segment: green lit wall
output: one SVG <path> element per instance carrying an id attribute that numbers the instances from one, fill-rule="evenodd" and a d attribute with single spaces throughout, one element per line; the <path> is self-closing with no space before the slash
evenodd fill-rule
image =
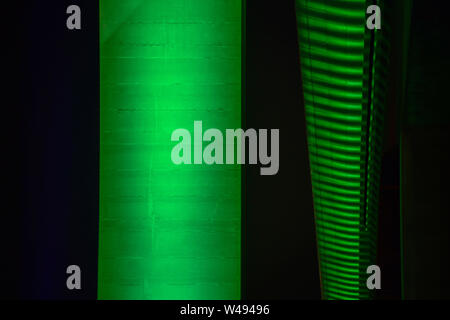
<path id="1" fill-rule="evenodd" d="M 370 2 L 363 0 L 344 0 L 334 1 L 312 0 L 296 0 L 299 45 L 307 127 L 307 134 L 310 163 L 322 290 L 322 296 L 326 299 L 366 299 L 371 297 L 371 292 L 366 288 L 367 266 L 375 263 L 376 251 L 378 197 L 384 98 L 383 65 L 385 61 L 382 31 L 371 31 L 366 28 L 366 9 Z"/>
<path id="2" fill-rule="evenodd" d="M 202 120 L 204 128 L 241 128 L 241 0 L 100 0 L 100 75 L 101 79 L 100 144 L 100 208 L 98 294 L 99 299 L 240 299 L 240 240 L 241 202 L 240 167 L 236 165 L 176 165 L 171 162 L 171 149 L 176 143 L 171 141 L 171 132 L 177 128 L 187 128 L 193 133 L 193 120 Z"/>

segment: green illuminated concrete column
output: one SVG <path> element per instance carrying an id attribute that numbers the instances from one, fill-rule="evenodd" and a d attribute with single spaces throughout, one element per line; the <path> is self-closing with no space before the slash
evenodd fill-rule
<path id="1" fill-rule="evenodd" d="M 376 251 L 377 221 L 379 178 L 384 98 L 383 72 L 382 63 L 386 58 L 380 44 L 383 39 L 381 31 L 369 31 L 366 27 L 366 9 L 369 4 L 367 0 L 344 0 L 334 1 L 312 0 L 296 0 L 299 44 L 307 127 L 307 133 L 319 258 L 323 299 L 366 299 L 371 297 L 371 292 L 366 288 L 367 266 L 375 263 Z"/>
<path id="2" fill-rule="evenodd" d="M 240 299 L 240 169 L 238 165 L 174 165 L 171 160 L 171 149 L 176 143 L 171 141 L 171 132 L 178 128 L 187 128 L 193 133 L 194 120 L 203 120 L 203 130 L 212 127 L 220 129 L 241 128 L 241 0 L 100 0 L 100 68 L 101 82 L 100 167 L 100 206 L 98 295 L 99 299 Z"/>

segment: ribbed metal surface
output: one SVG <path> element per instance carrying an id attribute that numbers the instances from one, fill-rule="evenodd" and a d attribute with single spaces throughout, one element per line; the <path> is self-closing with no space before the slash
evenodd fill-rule
<path id="1" fill-rule="evenodd" d="M 376 246 L 376 225 L 379 172 L 379 147 L 381 143 L 382 107 L 379 69 L 379 35 L 366 29 L 366 12 L 367 4 L 365 0 L 319 1 L 297 0 L 296 4 L 303 87 L 306 115 L 308 143 L 313 191 L 315 216 L 323 298 L 328 299 L 369 299 L 370 294 L 366 287 L 366 267 L 375 262 Z"/>

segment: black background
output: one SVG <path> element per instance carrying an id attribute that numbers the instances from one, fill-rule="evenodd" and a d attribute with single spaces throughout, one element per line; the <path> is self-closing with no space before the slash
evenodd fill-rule
<path id="1" fill-rule="evenodd" d="M 275 4 L 268 1 L 247 1 L 246 18 L 245 73 L 245 104 L 243 110 L 244 125 L 248 128 L 280 128 L 280 169 L 276 176 L 259 176 L 259 167 L 245 167 L 244 180 L 245 185 L 243 198 L 245 202 L 243 213 L 244 218 L 243 229 L 243 297 L 251 299 L 320 299 L 320 289 L 318 263 L 316 249 L 311 187 L 307 151 L 304 107 L 301 91 L 301 82 L 294 1 L 279 1 Z"/>
<path id="2" fill-rule="evenodd" d="M 7 2 L 3 5 L 2 30 L 2 157 L 3 197 L 0 224 L 0 272 L 2 279 L 0 299 L 95 299 L 97 282 L 99 102 L 98 1 L 51 1 Z M 406 255 L 403 259 L 407 298 L 446 297 L 449 279 L 445 272 L 449 259 L 448 158 L 449 106 L 446 89 L 450 70 L 446 11 L 420 0 L 414 1 L 410 41 L 402 45 L 404 0 L 394 2 L 392 25 L 393 32 L 385 146 L 380 201 L 379 250 L 378 260 L 383 274 L 379 298 L 400 299 L 401 269 L 401 235 Z M 320 290 L 302 96 L 294 1 L 267 1 L 247 0 L 243 41 L 243 128 L 280 128 L 280 170 L 276 176 L 259 176 L 259 166 L 244 166 L 242 178 L 242 297 L 248 299 L 320 299 Z M 82 291 L 66 290 L 66 266 L 77 263 L 82 269 Z M 77 3 L 82 9 L 82 31 L 71 31 L 66 28 L 66 7 Z M 406 108 L 402 109 L 403 80 L 407 91 Z M 411 121 L 410 114 L 424 121 Z"/>
<path id="3" fill-rule="evenodd" d="M 6 177 L 5 185 L 9 192 L 3 212 L 1 243 L 2 261 L 1 265 L 2 283 L 1 297 L 12 299 L 95 299 L 97 282 L 98 178 L 99 92 L 98 49 L 98 2 L 87 1 L 45 1 L 11 2 L 3 8 L 5 38 L 3 42 L 4 63 L 7 70 L 5 78 L 7 85 L 3 119 L 7 149 L 4 153 Z M 72 31 L 66 28 L 66 8 L 72 4 L 78 4 L 82 9 L 82 30 Z M 82 271 L 82 290 L 69 291 L 66 287 L 66 267 L 72 264 L 79 265 Z"/>

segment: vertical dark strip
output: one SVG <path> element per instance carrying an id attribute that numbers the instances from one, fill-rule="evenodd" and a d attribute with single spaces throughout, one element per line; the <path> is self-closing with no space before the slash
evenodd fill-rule
<path id="1" fill-rule="evenodd" d="M 402 115 L 401 142 L 401 198 L 403 237 L 403 245 L 404 299 L 450 299 L 450 277 L 448 271 L 450 260 L 450 220 L 448 198 L 450 191 L 448 182 L 450 178 L 450 155 L 448 144 L 450 137 L 450 110 L 448 100 L 448 75 L 450 71 L 450 44 L 441 36 L 449 34 L 450 30 L 447 12 L 441 8 L 435 7 L 426 2 L 414 1 L 412 8 L 410 38 L 408 50 L 405 98 L 405 108 Z"/>
<path id="2" fill-rule="evenodd" d="M 22 155 L 24 136 L 22 126 L 25 116 L 22 111 L 26 94 L 23 90 L 25 69 L 23 63 L 24 53 L 21 49 L 24 35 L 24 24 L 26 20 L 21 7 L 18 3 L 11 1 L 6 3 L 1 7 L 6 12 L 0 21 L 2 30 L 7 30 L 2 39 L 2 56 L 3 80 L 0 87 L 2 95 L 2 143 L 2 183 L 3 187 L 1 207 L 2 217 L 0 225 L 0 251 L 2 255 L 0 266 L 0 273 L 2 277 L 2 286 L 0 292 L 0 300 L 7 299 L 20 299 L 19 287 L 21 262 L 20 264 L 21 230 L 20 228 L 24 205 L 22 190 L 23 168 L 25 160 Z M 14 32 L 10 31 L 14 25 Z"/>
<path id="3" fill-rule="evenodd" d="M 17 55 L 11 68 L 15 75 L 11 90 L 15 109 L 9 118 L 15 118 L 14 131 L 10 131 L 9 139 L 14 148 L 14 166 L 10 167 L 14 172 L 14 200 L 8 210 L 14 217 L 8 225 L 9 230 L 6 239 L 2 243 L 12 255 L 8 255 L 1 263 L 6 266 L 10 293 L 2 293 L 8 298 L 47 299 L 96 299 L 97 258 L 98 200 L 98 117 L 99 108 L 98 33 L 98 5 L 96 1 L 80 0 L 76 1 L 34 1 L 17 5 L 15 18 L 8 27 L 14 40 L 11 51 Z M 73 4 L 80 5 L 82 13 L 82 30 L 73 31 L 66 28 L 67 7 Z M 81 267 L 82 290 L 68 290 L 66 286 L 66 268 L 73 264 Z"/>
<path id="4" fill-rule="evenodd" d="M 246 199 L 246 167 L 242 165 L 241 176 L 241 299 L 245 299 L 247 290 L 247 259 L 245 258 L 247 255 L 247 232 L 246 234 L 247 226 Z M 241 23 L 241 124 L 243 129 L 247 130 L 246 121 L 246 28 L 246 6 L 247 0 L 242 0 Z"/>
<path id="5" fill-rule="evenodd" d="M 275 3 L 263 1 L 247 0 L 246 13 L 245 79 L 245 128 L 280 129 L 280 167 L 278 173 L 272 176 L 260 176 L 260 165 L 246 165 L 244 169 L 245 189 L 245 200 L 243 213 L 245 218 L 243 261 L 243 299 L 320 299 L 320 285 L 313 216 L 312 197 L 306 141 L 306 134 L 302 96 L 294 1 L 282 1 Z"/>
<path id="6" fill-rule="evenodd" d="M 382 31 L 378 48 L 382 50 L 387 46 L 391 47 L 388 51 L 389 68 L 383 67 L 383 60 L 377 62 L 375 66 L 376 71 L 385 70 L 382 74 L 387 74 L 387 87 L 383 149 L 381 161 L 381 173 L 378 217 L 377 258 L 376 263 L 380 268 L 382 273 L 382 290 L 377 290 L 375 299 L 389 300 L 401 298 L 401 236 L 400 213 L 400 177 L 401 173 L 399 145 L 400 145 L 399 114 L 401 108 L 403 95 L 402 82 L 404 81 L 405 41 L 407 37 L 407 30 L 404 26 L 408 10 L 406 3 L 410 0 L 404 0 L 393 2 L 382 2 Z"/>

